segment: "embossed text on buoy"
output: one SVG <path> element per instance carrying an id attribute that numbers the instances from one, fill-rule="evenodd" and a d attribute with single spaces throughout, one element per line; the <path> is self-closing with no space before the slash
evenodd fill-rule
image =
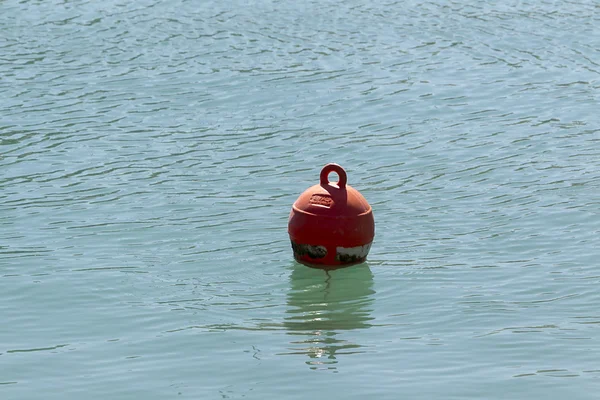
<path id="1" fill-rule="evenodd" d="M 299 262 L 310 266 L 326 268 L 331 267 L 339 267 L 364 262 L 370 249 L 375 233 L 373 213 L 371 207 L 363 196 L 358 191 L 347 184 L 347 174 L 341 166 L 332 163 L 325 166 L 322 170 L 320 176 L 320 183 L 307 189 L 294 203 L 289 217 L 288 230 L 295 259 Z M 339 182 L 329 182 L 329 175 L 332 171 L 339 176 Z"/>

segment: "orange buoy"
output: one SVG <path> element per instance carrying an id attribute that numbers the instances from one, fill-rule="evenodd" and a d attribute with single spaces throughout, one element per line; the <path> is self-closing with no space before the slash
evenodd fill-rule
<path id="1" fill-rule="evenodd" d="M 341 166 L 332 163 L 325 165 L 320 174 L 320 183 L 311 187 L 301 194 L 292 207 L 289 219 L 288 230 L 295 259 L 305 265 L 322 268 L 347 266 L 365 261 L 373 240 L 375 231 L 373 214 L 371 207 L 363 196 L 358 191 L 347 184 L 347 174 Z M 329 182 L 329 175 L 333 171 L 339 176 L 339 182 Z"/>

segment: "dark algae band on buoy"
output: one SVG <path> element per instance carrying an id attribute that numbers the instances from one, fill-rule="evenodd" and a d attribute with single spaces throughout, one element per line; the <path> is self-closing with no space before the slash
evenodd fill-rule
<path id="1" fill-rule="evenodd" d="M 375 234 L 374 218 L 371 207 L 363 196 L 358 191 L 347 184 L 347 174 L 341 166 L 332 163 L 325 165 L 320 174 L 320 183 L 311 187 L 301 194 L 293 205 L 289 218 L 288 229 L 295 260 L 311 267 L 331 268 L 347 266 L 365 261 Z M 329 182 L 329 175 L 332 171 L 339 176 L 339 182 Z"/>

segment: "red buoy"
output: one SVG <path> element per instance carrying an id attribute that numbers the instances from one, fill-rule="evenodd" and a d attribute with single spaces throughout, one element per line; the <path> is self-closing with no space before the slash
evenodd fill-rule
<path id="1" fill-rule="evenodd" d="M 326 268 L 331 267 L 339 267 L 364 262 L 370 249 L 374 236 L 375 230 L 372 209 L 364 197 L 358 191 L 347 184 L 347 176 L 345 170 L 337 164 L 327 164 L 322 170 L 320 176 L 320 184 L 314 185 L 301 194 L 292 207 L 289 219 L 288 230 L 295 259 L 299 262 L 310 266 Z M 329 182 L 329 175 L 333 171 L 339 176 L 339 182 Z"/>

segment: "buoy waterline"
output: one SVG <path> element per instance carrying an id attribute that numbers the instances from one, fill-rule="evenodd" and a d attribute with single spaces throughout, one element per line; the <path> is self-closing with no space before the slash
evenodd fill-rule
<path id="1" fill-rule="evenodd" d="M 294 256 L 297 261 L 308 266 L 326 268 L 347 266 L 365 261 L 371 246 L 375 232 L 374 218 L 371 207 L 361 193 L 347 184 L 347 175 L 344 169 L 338 164 L 331 163 L 324 166 L 320 174 L 320 183 L 309 188 L 300 195 L 293 205 L 289 216 L 288 229 Z M 329 182 L 329 176 L 332 172 L 338 174 L 339 182 Z"/>

